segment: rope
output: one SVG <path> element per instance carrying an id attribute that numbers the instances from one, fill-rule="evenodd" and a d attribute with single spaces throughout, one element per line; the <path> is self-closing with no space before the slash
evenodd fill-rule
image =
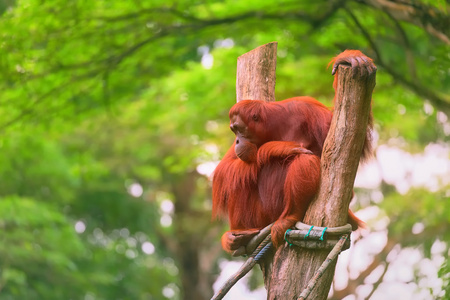
<path id="1" fill-rule="evenodd" d="M 325 240 L 324 239 L 324 235 L 328 227 L 325 227 L 322 232 L 321 237 L 318 239 L 321 241 Z"/>
<path id="2" fill-rule="evenodd" d="M 293 244 L 287 239 L 287 238 L 289 234 L 292 230 L 293 229 L 287 229 L 284 235 L 284 239 L 288 244 L 290 248 Z"/>
<path id="3" fill-rule="evenodd" d="M 311 232 L 314 227 L 315 226 L 311 226 L 308 231 L 306 235 L 304 236 L 304 240 L 307 240 Z"/>
<path id="4" fill-rule="evenodd" d="M 254 259 L 255 259 L 255 262 L 257 262 L 264 256 L 271 247 L 272 245 L 272 243 L 267 243 L 269 244 L 265 245 L 263 249 L 256 255 Z"/>

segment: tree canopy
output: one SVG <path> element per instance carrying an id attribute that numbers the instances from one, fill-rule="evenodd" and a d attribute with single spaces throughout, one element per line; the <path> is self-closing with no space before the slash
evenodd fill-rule
<path id="1" fill-rule="evenodd" d="M 276 96 L 278 100 L 299 95 L 310 95 L 331 106 L 333 95 L 331 70 L 326 67 L 332 57 L 346 49 L 358 49 L 373 58 L 378 67 L 377 82 L 373 98 L 376 144 L 376 155 L 360 172 L 353 208 L 366 217 L 371 231 L 359 233 L 354 246 L 347 281 L 334 285 L 332 300 L 354 295 L 359 299 L 395 299 L 387 290 L 391 285 L 409 290 L 414 299 L 449 297 L 449 255 L 450 193 L 450 31 L 449 2 L 442 0 L 401 1 L 397 0 L 239 1 L 117 1 L 5 0 L 0 2 L 0 200 L 0 299 L 209 299 L 223 259 L 230 259 L 220 249 L 219 237 L 226 227 L 225 222 L 211 222 L 210 172 L 231 144 L 233 136 L 228 129 L 228 110 L 235 103 L 236 57 L 264 43 L 278 41 Z M 410 275 L 399 275 L 396 271 L 406 266 Z M 417 260 L 404 261 L 411 252 Z"/>

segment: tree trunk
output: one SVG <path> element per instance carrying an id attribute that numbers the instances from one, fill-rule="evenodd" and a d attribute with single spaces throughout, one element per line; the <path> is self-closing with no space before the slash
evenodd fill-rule
<path id="1" fill-rule="evenodd" d="M 189 299 L 204 300 L 209 299 L 209 295 L 213 293 L 212 286 L 213 283 L 210 277 L 201 266 L 207 264 L 208 257 L 204 253 L 205 249 L 202 241 L 204 237 L 199 234 L 199 227 L 193 226 L 186 226 L 186 224 L 198 224 L 202 222 L 210 222 L 206 212 L 205 215 L 201 215 L 192 208 L 192 198 L 196 191 L 195 184 L 199 174 L 194 171 L 180 176 L 172 176 L 166 175 L 166 181 L 170 183 L 172 193 L 174 197 L 175 213 L 173 228 L 175 232 L 173 235 L 177 237 L 176 239 L 166 236 L 161 238 L 166 242 L 166 245 L 176 259 L 180 273 L 180 277 L 182 289 L 182 299 L 191 300 Z"/>
<path id="2" fill-rule="evenodd" d="M 275 101 L 276 62 L 277 48 L 277 42 L 272 42 L 259 47 L 238 57 L 237 64 L 236 90 L 237 102 L 244 100 L 254 100 Z"/>

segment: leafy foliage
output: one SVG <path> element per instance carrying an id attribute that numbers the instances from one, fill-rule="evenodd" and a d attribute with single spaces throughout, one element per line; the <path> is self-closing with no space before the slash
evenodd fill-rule
<path id="1" fill-rule="evenodd" d="M 445 1 L 416 1 L 410 4 L 398 1 L 277 1 L 104 1 L 19 0 L 0 2 L 0 90 L 0 150 L 0 228 L 5 234 L 0 235 L 0 299 L 157 299 L 166 298 L 209 299 L 220 253 L 218 238 L 223 227 L 210 221 L 210 184 L 200 167 L 214 165 L 234 139 L 227 127 L 227 112 L 235 101 L 235 64 L 238 56 L 264 43 L 278 40 L 277 99 L 299 95 L 311 95 L 332 106 L 332 77 L 325 64 L 335 55 L 346 48 L 358 48 L 374 59 L 379 68 L 373 106 L 378 144 L 388 143 L 412 152 L 420 152 L 430 142 L 448 146 L 450 103 L 448 8 Z M 442 185 L 436 193 L 415 189 L 402 196 L 391 186 L 384 189 L 383 212 L 391 219 L 389 236 L 397 238 L 402 246 L 421 246 L 428 255 L 435 239 L 443 239 L 448 244 L 448 186 Z M 409 238 L 412 225 L 423 222 L 427 236 L 423 241 Z M 440 276 L 446 281 L 446 268 L 444 264 Z"/>
<path id="2" fill-rule="evenodd" d="M 16 299 L 20 298 L 35 299 L 41 298 L 50 293 L 56 297 L 63 297 L 67 295 L 76 295 L 82 292 L 86 283 L 85 277 L 78 273 L 77 261 L 86 253 L 86 249 L 67 218 L 50 205 L 34 201 L 30 199 L 17 197 L 7 197 L 0 200 L 1 230 L 9 234 L 2 234 L 0 252 L 3 258 L 1 265 L 2 299 Z M 54 286 L 48 286 L 49 281 Z"/>

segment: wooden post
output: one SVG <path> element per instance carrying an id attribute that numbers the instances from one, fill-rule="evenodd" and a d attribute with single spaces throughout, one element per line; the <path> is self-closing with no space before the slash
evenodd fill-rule
<path id="1" fill-rule="evenodd" d="M 332 227 L 341 226 L 347 223 L 347 212 L 352 193 L 353 185 L 359 160 L 359 154 L 363 146 L 370 112 L 371 93 L 375 85 L 375 73 L 368 77 L 352 77 L 350 67 L 339 66 L 339 79 L 337 90 L 336 106 L 331 126 L 324 147 L 321 162 L 322 169 L 321 184 L 318 195 L 309 207 L 303 222 L 311 225 Z M 268 295 L 267 299 L 297 299 L 316 271 L 327 257 L 328 251 L 310 250 L 293 247 L 282 246 L 278 248 L 274 255 L 265 259 L 261 266 Z M 237 93 L 237 102 L 244 99 L 274 101 L 275 97 L 276 41 L 259 47 L 239 57 L 238 61 L 236 87 Z M 334 263 L 321 278 L 307 299 L 326 299 L 330 289 L 335 267 Z"/>
<path id="2" fill-rule="evenodd" d="M 276 62 L 277 48 L 277 42 L 272 42 L 259 47 L 238 57 L 237 64 L 236 90 L 237 102 L 244 100 L 254 100 L 275 101 Z"/>

